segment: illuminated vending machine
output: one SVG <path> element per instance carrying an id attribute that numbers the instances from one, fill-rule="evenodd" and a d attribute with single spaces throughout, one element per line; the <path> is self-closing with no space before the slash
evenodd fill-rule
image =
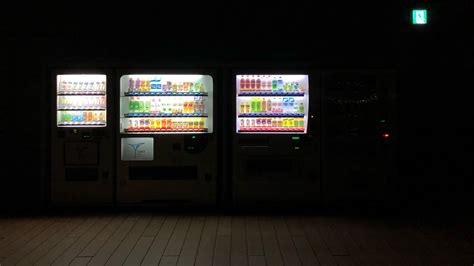
<path id="1" fill-rule="evenodd" d="M 50 201 L 53 206 L 70 205 L 109 205 L 113 203 L 113 196 L 114 184 L 112 176 L 113 168 L 113 141 L 113 131 L 111 130 L 110 119 L 109 91 L 108 76 L 103 70 L 92 73 L 62 73 L 57 72 L 53 74 L 53 90 L 52 97 L 54 105 L 52 122 L 51 153 Z"/>
<path id="2" fill-rule="evenodd" d="M 216 153 L 216 141 L 213 122 L 214 90 L 213 76 L 202 74 L 178 74 L 161 72 L 144 74 L 138 73 L 127 73 L 120 76 L 120 113 L 119 129 L 120 137 L 117 142 L 118 151 L 117 162 L 117 203 L 123 205 L 210 205 L 215 204 L 215 184 L 217 168 Z"/>
<path id="3" fill-rule="evenodd" d="M 266 73 L 261 71 L 250 73 L 240 73 L 235 75 L 235 121 L 233 163 L 233 201 L 236 206 L 249 204 L 253 206 L 275 204 L 282 206 L 286 204 L 303 203 L 313 204 L 319 201 L 320 197 L 319 148 L 319 96 L 316 88 L 318 77 L 314 75 L 295 73 Z"/>

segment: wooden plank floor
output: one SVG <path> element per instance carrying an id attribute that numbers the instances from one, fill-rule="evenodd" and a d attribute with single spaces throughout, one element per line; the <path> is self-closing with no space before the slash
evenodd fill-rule
<path id="1" fill-rule="evenodd" d="M 120 213 L 112 214 L 70 215 L 23 217 L 0 217 L 0 265 L 199 265 L 266 266 L 283 265 L 345 265 L 366 266 L 392 265 L 396 266 L 413 265 L 474 265 L 474 224 L 472 219 L 460 220 L 445 220 L 405 218 L 380 218 L 357 216 L 303 215 L 194 215 L 182 215 L 159 213 Z"/>

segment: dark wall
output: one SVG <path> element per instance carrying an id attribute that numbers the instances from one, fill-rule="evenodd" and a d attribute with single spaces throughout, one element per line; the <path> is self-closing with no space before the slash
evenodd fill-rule
<path id="1" fill-rule="evenodd" d="M 375 4 L 346 3 L 342 1 L 270 1 L 256 5 L 253 1 L 224 1 L 216 6 L 202 6 L 199 0 L 187 7 L 178 1 L 164 5 L 160 2 L 160 6 L 135 3 L 131 4 L 65 3 L 61 6 L 49 7 L 39 5 L 26 8 L 20 17 L 14 12 L 7 12 L 0 23 L 1 57 L 3 100 L 0 108 L 1 132 L 6 154 L 2 162 L 0 209 L 23 210 L 38 209 L 42 203 L 42 186 L 48 170 L 41 166 L 47 163 L 48 109 L 48 67 L 53 65 L 106 67 L 156 63 L 174 65 L 178 63 L 192 67 L 208 64 L 216 66 L 239 65 L 250 63 L 274 64 L 303 63 L 316 68 L 391 68 L 399 70 L 400 151 L 399 156 L 400 180 L 399 184 L 400 198 L 408 207 L 416 202 L 426 206 L 443 202 L 458 206 L 460 202 L 472 196 L 466 191 L 473 188 L 472 173 L 472 107 L 467 94 L 473 87 L 471 76 L 473 60 L 472 2 L 465 1 L 454 4 L 443 1 L 417 2 L 421 6 L 426 6 L 430 12 L 430 24 L 421 28 L 410 26 L 411 6 L 402 1 L 392 1 Z"/>

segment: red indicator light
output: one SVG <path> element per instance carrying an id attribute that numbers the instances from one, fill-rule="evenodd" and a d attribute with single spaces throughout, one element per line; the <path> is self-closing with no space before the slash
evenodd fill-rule
<path id="1" fill-rule="evenodd" d="M 382 136 L 384 137 L 382 138 L 389 138 L 390 136 L 390 134 L 386 133 L 385 132 Z"/>

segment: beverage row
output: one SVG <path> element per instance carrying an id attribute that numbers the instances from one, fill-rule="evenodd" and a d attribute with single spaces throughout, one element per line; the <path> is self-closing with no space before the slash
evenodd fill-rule
<path id="1" fill-rule="evenodd" d="M 105 111 L 62 111 L 58 116 L 60 122 L 104 122 L 104 124 L 106 120 L 106 116 Z"/>
<path id="2" fill-rule="evenodd" d="M 204 82 L 174 82 L 170 81 L 162 82 L 160 77 L 155 77 L 152 79 L 129 78 L 129 82 L 128 89 L 129 92 L 205 92 Z"/>
<path id="3" fill-rule="evenodd" d="M 277 78 L 276 76 L 265 75 L 261 76 L 260 75 L 254 76 L 255 75 L 249 76 L 241 76 L 239 83 L 241 92 L 251 91 L 264 92 L 304 92 L 303 86 L 296 81 L 290 81 L 284 82 L 281 76 Z"/>
<path id="4" fill-rule="evenodd" d="M 246 99 L 240 98 L 240 114 L 249 113 L 274 113 L 303 114 L 305 110 L 303 102 L 295 102 L 295 98 L 291 97 L 275 98 L 277 97 L 270 98 L 266 98 L 252 97 L 254 98 Z"/>
<path id="5" fill-rule="evenodd" d="M 240 131 L 244 128 L 262 128 L 260 129 L 269 128 L 273 128 L 277 129 L 280 128 L 284 128 L 295 129 L 304 128 L 304 118 L 239 118 Z"/>
<path id="6" fill-rule="evenodd" d="M 201 130 L 205 128 L 205 118 L 130 118 L 128 120 L 127 131 L 151 130 L 168 129 L 191 130 Z"/>
<path id="7" fill-rule="evenodd" d="M 98 108 L 105 108 L 106 106 L 106 97 L 104 96 L 58 96 L 58 108 L 68 108 L 77 109 Z"/>
<path id="8" fill-rule="evenodd" d="M 102 92 L 106 90 L 106 82 L 104 81 L 101 82 L 97 81 L 61 81 L 59 91 L 61 91 L 65 93 L 70 92 L 80 92 L 93 91 L 97 91 Z"/>
<path id="9" fill-rule="evenodd" d="M 202 96 L 195 96 L 193 97 L 184 97 L 180 98 L 168 97 L 132 97 L 128 102 L 128 108 L 130 113 L 151 113 L 182 114 L 190 114 L 194 113 L 199 114 L 205 114 L 205 105 L 204 100 Z"/>

